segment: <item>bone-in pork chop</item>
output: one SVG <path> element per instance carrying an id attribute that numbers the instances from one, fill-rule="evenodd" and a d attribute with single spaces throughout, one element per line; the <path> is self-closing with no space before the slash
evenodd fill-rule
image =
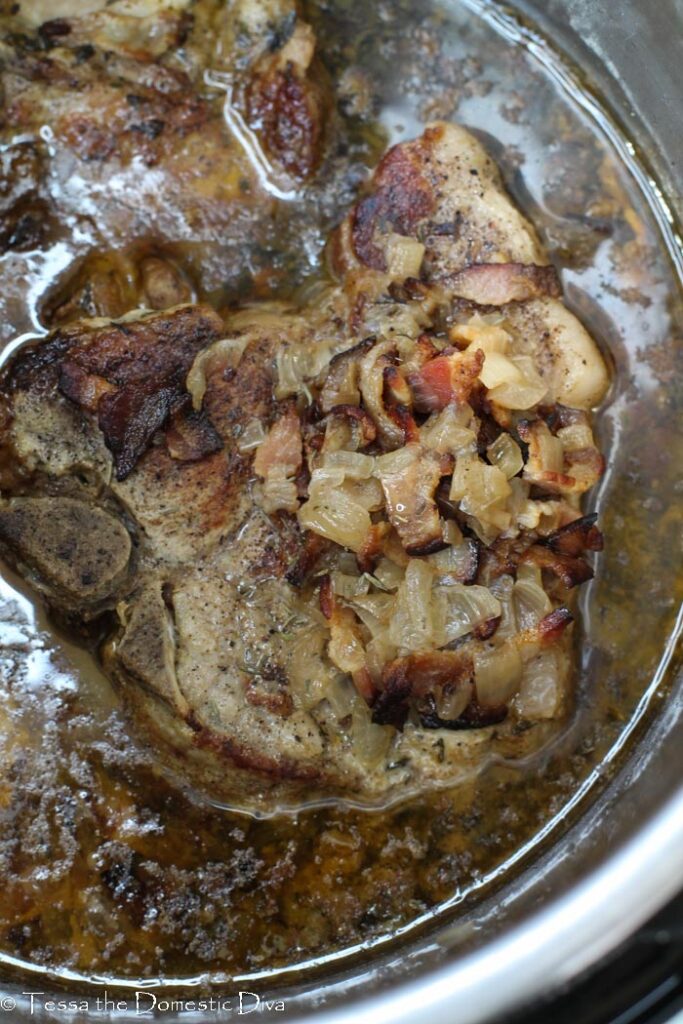
<path id="1" fill-rule="evenodd" d="M 0 540 L 7 556 L 72 628 L 105 630 L 103 665 L 124 694 L 135 726 L 179 772 L 216 796 L 262 810 L 336 792 L 367 802 L 454 779 L 479 767 L 495 751 L 511 755 L 537 746 L 569 709 L 567 636 L 571 590 L 592 575 L 584 554 L 602 546 L 593 517 L 581 516 L 580 499 L 603 471 L 588 417 L 607 386 L 606 368 L 592 339 L 562 303 L 558 279 L 533 228 L 513 206 L 485 149 L 465 129 L 434 123 L 419 139 L 390 149 L 358 202 L 329 243 L 329 262 L 334 277 L 307 307 L 253 306 L 223 316 L 198 304 L 73 323 L 15 354 L 2 378 L 3 458 Z"/>

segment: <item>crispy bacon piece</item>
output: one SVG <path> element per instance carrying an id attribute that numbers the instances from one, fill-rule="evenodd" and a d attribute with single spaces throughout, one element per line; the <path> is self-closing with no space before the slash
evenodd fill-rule
<path id="1" fill-rule="evenodd" d="M 325 574 L 320 581 L 319 599 L 320 609 L 324 617 L 329 621 L 332 619 L 336 605 L 334 590 L 331 578 L 329 574 Z"/>
<path id="2" fill-rule="evenodd" d="M 352 347 L 336 355 L 331 359 L 324 384 L 320 396 L 320 407 L 323 412 L 329 412 L 337 405 L 359 405 L 360 399 L 359 378 L 361 361 L 364 357 L 376 343 L 374 337 L 367 337 Z"/>
<path id="3" fill-rule="evenodd" d="M 596 527 L 597 517 L 597 512 L 574 520 L 546 537 L 542 542 L 558 554 L 578 557 L 585 551 L 602 551 L 604 546 L 602 532 Z"/>
<path id="4" fill-rule="evenodd" d="M 155 433 L 165 427 L 172 413 L 184 405 L 186 376 L 197 352 L 219 337 L 223 329 L 222 320 L 209 308 L 189 306 L 132 320 L 114 321 L 83 334 L 83 328 L 76 325 L 58 332 L 47 346 L 42 358 L 59 353 L 60 346 L 66 351 L 58 371 L 59 390 L 69 399 L 96 416 L 105 441 L 113 456 L 117 480 L 125 479 L 148 448 Z M 29 370 L 32 358 L 29 352 L 25 361 Z"/>
<path id="5" fill-rule="evenodd" d="M 409 408 L 403 405 L 398 405 L 388 408 L 387 413 L 389 417 L 403 434 L 403 444 L 415 443 L 419 443 L 420 439 L 419 428 Z"/>
<path id="6" fill-rule="evenodd" d="M 466 300 L 484 306 L 498 306 L 513 302 L 523 302 L 544 296 L 559 297 L 561 292 L 559 280 L 554 267 L 550 266 L 525 265 L 518 263 L 495 263 L 493 264 L 474 264 L 451 276 L 447 280 L 446 285 L 454 297 Z"/>
<path id="7" fill-rule="evenodd" d="M 412 555 L 426 555 L 442 549 L 445 545 L 435 494 L 442 476 L 446 475 L 448 468 L 438 453 L 415 446 L 414 457 L 398 471 L 380 474 L 380 479 L 384 493 L 388 517 L 398 534 L 405 551 Z"/>
<path id="8" fill-rule="evenodd" d="M 284 413 L 272 425 L 266 438 L 256 449 L 253 466 L 254 472 L 265 480 L 270 470 L 277 466 L 285 469 L 286 475 L 293 476 L 302 464 L 303 445 L 300 419 L 292 403 Z"/>
<path id="9" fill-rule="evenodd" d="M 383 552 L 383 543 L 391 527 L 389 523 L 383 522 L 379 522 L 372 525 L 368 533 L 365 541 L 362 547 L 356 556 L 358 567 L 363 572 L 373 572 L 377 561 Z"/>
<path id="10" fill-rule="evenodd" d="M 373 705 L 372 721 L 377 724 L 389 724 L 398 729 L 402 729 L 413 701 L 431 697 L 435 700 L 442 700 L 458 690 L 472 683 L 474 668 L 471 652 L 464 647 L 454 651 L 435 651 L 411 655 L 391 661 L 382 670 L 380 689 Z"/>
<path id="11" fill-rule="evenodd" d="M 534 545 L 523 554 L 520 561 L 531 563 L 554 574 L 566 588 L 570 589 L 593 578 L 593 569 L 583 558 L 557 552 L 549 548 L 538 545 Z"/>
<path id="12" fill-rule="evenodd" d="M 413 395 L 414 406 L 418 411 L 427 413 L 444 409 L 451 402 L 463 403 L 468 401 L 484 363 L 484 353 L 480 350 L 468 350 L 464 352 L 452 351 L 438 356 L 428 362 L 419 370 L 409 375 L 408 379 Z"/>
<path id="13" fill-rule="evenodd" d="M 480 547 L 476 582 L 487 587 L 495 580 L 504 575 L 514 575 L 518 565 L 532 541 L 527 537 L 522 535 L 516 538 L 498 537 L 491 545 Z"/>
<path id="14" fill-rule="evenodd" d="M 604 473 L 605 467 L 605 459 L 594 445 L 586 448 L 570 450 L 565 453 L 565 459 L 568 475 L 574 482 L 570 490 L 574 493 L 583 493 L 593 487 Z"/>
<path id="15" fill-rule="evenodd" d="M 330 410 L 328 421 L 328 430 L 331 421 L 335 418 L 344 420 L 350 429 L 351 435 L 349 443 L 345 446 L 351 450 L 358 450 L 366 447 L 376 439 L 377 431 L 375 424 L 369 414 L 358 406 L 344 404 L 335 406 Z"/>
<path id="16" fill-rule="evenodd" d="M 524 647 L 531 647 L 532 651 L 549 646 L 558 641 L 568 627 L 573 621 L 573 614 L 564 606 L 560 606 L 549 613 L 535 626 L 529 628 L 517 634 L 514 640 L 519 649 L 523 650 Z"/>
<path id="17" fill-rule="evenodd" d="M 172 414 L 165 436 L 166 446 L 172 458 L 178 461 L 185 462 L 199 461 L 206 456 L 220 450 L 223 446 L 223 441 L 206 414 L 202 411 L 193 411 L 189 397 L 182 407 Z"/>
<path id="18" fill-rule="evenodd" d="M 549 468 L 544 461 L 544 453 L 551 442 L 556 440 L 544 419 L 538 419 L 533 421 L 521 420 L 516 427 L 519 437 L 528 445 L 528 455 L 524 470 L 524 477 L 546 490 L 566 494 L 581 494 L 595 485 L 604 471 L 604 459 L 594 446 L 563 451 L 561 469 Z"/>
<path id="19" fill-rule="evenodd" d="M 292 586 L 300 588 L 307 582 L 320 559 L 330 546 L 330 542 L 321 536 L 310 531 L 306 531 L 302 547 L 295 561 L 286 572 L 285 577 Z"/>

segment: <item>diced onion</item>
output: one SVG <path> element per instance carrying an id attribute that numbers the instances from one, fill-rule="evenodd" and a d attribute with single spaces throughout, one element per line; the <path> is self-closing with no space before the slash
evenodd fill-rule
<path id="1" fill-rule="evenodd" d="M 567 656 L 562 651 L 550 648 L 539 653 L 525 665 L 523 677 L 515 703 L 516 710 L 521 717 L 533 720 L 554 718 L 561 709 L 563 684 L 566 676 L 567 666 Z"/>
<path id="2" fill-rule="evenodd" d="M 433 414 L 423 425 L 420 429 L 420 435 L 422 443 L 425 447 L 441 453 L 448 453 L 457 454 L 463 452 L 476 452 L 476 434 L 469 427 L 473 416 L 471 408 L 467 405 L 459 406 L 453 402 L 437 413 Z"/>
<path id="3" fill-rule="evenodd" d="M 561 440 L 563 447 L 565 451 L 573 451 L 593 447 L 595 443 L 592 430 L 587 423 L 577 422 L 566 427 L 559 429 L 556 436 Z"/>
<path id="4" fill-rule="evenodd" d="M 371 713 L 366 703 L 359 698 L 354 705 L 352 716 L 352 742 L 355 755 L 366 769 L 371 770 L 379 765 L 387 755 L 394 735 L 394 730 L 390 727 L 377 725 L 372 722 Z"/>
<path id="5" fill-rule="evenodd" d="M 295 482 L 286 476 L 288 466 L 273 466 L 268 472 L 262 484 L 255 491 L 255 496 L 266 513 L 271 514 L 279 510 L 297 512 L 299 508 L 297 489 Z"/>
<path id="6" fill-rule="evenodd" d="M 320 341 L 313 346 L 309 343 L 284 345 L 278 347 L 276 358 L 277 384 L 275 388 L 275 398 L 280 399 L 303 393 L 304 382 L 314 380 L 328 365 L 332 355 L 332 343 Z"/>
<path id="7" fill-rule="evenodd" d="M 393 280 L 404 280 L 409 277 L 419 277 L 421 267 L 425 251 L 425 246 L 414 238 L 393 233 L 387 238 L 386 249 L 388 271 Z"/>
<path id="8" fill-rule="evenodd" d="M 473 567 L 473 561 L 476 557 L 473 548 L 473 541 L 464 539 L 461 535 L 459 540 L 451 540 L 445 536 L 449 546 L 440 551 L 428 556 L 430 562 L 436 570 L 440 583 L 444 584 L 457 583 L 471 576 Z M 446 526 L 455 525 L 449 521 Z"/>
<path id="9" fill-rule="evenodd" d="M 225 368 L 235 369 L 239 363 L 249 340 L 248 335 L 239 338 L 229 339 L 221 339 L 200 352 L 196 357 L 187 375 L 186 382 L 186 387 L 192 399 L 192 404 L 195 412 L 201 408 L 207 385 L 206 374 L 210 364 L 215 360 L 221 362 Z"/>
<path id="10" fill-rule="evenodd" d="M 323 494 L 315 493 L 298 509 L 298 517 L 300 526 L 353 551 L 358 552 L 363 546 L 371 525 L 370 516 L 366 508 L 351 499 L 341 491 L 323 489 Z"/>
<path id="11" fill-rule="evenodd" d="M 503 472 L 508 481 L 514 477 L 522 470 L 524 463 L 520 447 L 508 433 L 501 433 L 497 439 L 487 448 L 487 454 L 490 462 Z"/>
<path id="12" fill-rule="evenodd" d="M 324 454 L 323 469 L 339 469 L 348 477 L 360 480 L 369 478 L 373 472 L 375 460 L 371 457 L 357 452 L 339 450 Z"/>
<path id="13" fill-rule="evenodd" d="M 396 648 L 390 641 L 386 632 L 373 638 L 368 644 L 366 650 L 366 664 L 371 677 L 376 684 L 380 680 L 384 666 L 395 658 L 397 653 Z"/>
<path id="14" fill-rule="evenodd" d="M 331 661 L 342 671 L 346 673 L 353 673 L 365 667 L 365 651 L 355 626 L 355 617 L 349 609 L 344 609 L 336 612 L 332 622 L 328 653 Z"/>
<path id="15" fill-rule="evenodd" d="M 436 714 L 444 721 L 455 721 L 460 717 L 467 707 L 471 700 L 473 687 L 470 681 L 463 681 L 454 689 L 436 694 Z"/>
<path id="16" fill-rule="evenodd" d="M 236 445 L 241 454 L 258 447 L 266 438 L 266 433 L 260 420 L 256 419 L 251 419 L 237 439 Z"/>
<path id="17" fill-rule="evenodd" d="M 523 668 L 521 658 L 513 642 L 507 642 L 498 646 L 484 648 L 474 653 L 474 664 L 475 680 L 478 702 L 484 706 L 494 707 L 506 704 L 516 693 L 521 681 Z"/>
<path id="18" fill-rule="evenodd" d="M 508 359 L 513 372 L 496 384 L 491 386 L 489 397 L 501 407 L 513 410 L 527 410 L 537 404 L 546 396 L 547 386 L 539 375 L 531 358 L 523 355 L 514 355 Z"/>
<path id="19" fill-rule="evenodd" d="M 368 579 L 365 575 L 355 576 L 336 571 L 331 574 L 331 578 L 334 594 L 342 598 L 351 598 L 365 594 L 369 591 L 370 583 Z"/>
<path id="20" fill-rule="evenodd" d="M 483 351 L 487 356 L 491 353 L 506 353 L 510 342 L 510 334 L 497 324 L 491 324 L 480 318 L 474 318 L 466 324 L 459 324 L 452 327 L 449 335 L 453 341 L 466 341 L 470 345 Z"/>
<path id="21" fill-rule="evenodd" d="M 383 589 L 390 591 L 397 589 L 404 577 L 404 571 L 392 561 L 388 558 L 382 557 L 376 566 L 372 575 L 377 579 Z"/>
<path id="22" fill-rule="evenodd" d="M 501 615 L 501 604 L 488 588 L 476 585 L 465 585 L 457 583 L 451 585 L 437 587 L 437 594 L 443 609 L 443 633 L 437 646 L 442 646 L 472 631 L 473 628 Z"/>
<path id="23" fill-rule="evenodd" d="M 518 629 L 523 630 L 536 626 L 541 619 L 552 611 L 552 605 L 548 596 L 539 584 L 528 579 L 518 579 L 513 588 L 513 605 Z"/>
<path id="24" fill-rule="evenodd" d="M 358 617 L 370 632 L 374 638 L 385 635 L 395 606 L 395 597 L 387 593 L 372 593 L 351 599 L 350 603 Z"/>
<path id="25" fill-rule="evenodd" d="M 486 388 L 490 390 L 495 389 L 500 385 L 508 383 L 521 384 L 523 379 L 521 374 L 507 356 L 499 352 L 486 352 L 483 366 L 479 375 L 480 379 Z"/>
<path id="26" fill-rule="evenodd" d="M 316 624 L 296 632 L 291 647 L 291 656 L 288 662 L 288 676 L 298 703 L 304 710 L 316 706 L 324 697 L 328 697 L 339 677 L 339 673 L 331 664 L 326 655 L 327 642 L 329 638 L 327 630 Z"/>
<path id="27" fill-rule="evenodd" d="M 410 467 L 415 460 L 419 457 L 421 449 L 419 445 L 413 444 L 407 444 L 393 451 L 374 458 L 374 473 L 380 480 L 384 477 L 395 474 L 401 474 Z"/>
<path id="28" fill-rule="evenodd" d="M 419 559 L 410 559 L 407 566 L 404 580 L 397 593 L 394 615 L 390 623 L 389 638 L 399 649 L 406 652 L 426 650 L 433 646 L 434 623 L 433 619 L 432 598 L 433 573 L 429 564 Z"/>
<path id="29" fill-rule="evenodd" d="M 475 456 L 462 456 L 457 459 L 450 492 L 451 500 L 457 501 L 462 511 L 500 530 L 506 529 L 510 524 L 510 514 L 505 509 L 505 503 L 511 492 L 511 487 L 502 471 L 494 466 L 489 466 Z"/>

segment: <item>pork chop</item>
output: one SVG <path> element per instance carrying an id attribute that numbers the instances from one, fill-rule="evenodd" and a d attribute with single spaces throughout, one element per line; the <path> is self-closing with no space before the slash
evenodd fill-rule
<path id="1" fill-rule="evenodd" d="M 329 243 L 334 275 L 305 309 L 275 304 L 248 307 L 222 317 L 210 308 L 186 303 L 160 312 L 134 311 L 121 319 L 81 319 L 18 351 L 3 373 L 2 487 L 0 542 L 6 555 L 73 627 L 106 629 L 102 661 L 127 701 L 135 727 L 174 769 L 214 797 L 264 812 L 335 794 L 370 804 L 477 771 L 494 752 L 513 756 L 539 746 L 569 710 L 567 636 L 572 588 L 592 575 L 584 554 L 602 546 L 593 517 L 581 517 L 580 498 L 603 471 L 588 419 L 608 383 L 605 366 L 593 340 L 561 302 L 558 279 L 532 226 L 516 211 L 483 147 L 464 129 L 439 123 L 385 155 L 366 191 Z"/>

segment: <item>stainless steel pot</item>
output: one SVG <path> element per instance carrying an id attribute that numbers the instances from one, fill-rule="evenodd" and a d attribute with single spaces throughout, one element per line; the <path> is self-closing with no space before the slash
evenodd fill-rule
<path id="1" fill-rule="evenodd" d="M 266 997 L 272 1002 L 282 999 L 286 1007 L 274 1019 L 312 1019 L 328 1024 L 408 1022 L 483 1024 L 555 994 L 616 947 L 683 887 L 683 749 L 680 739 L 683 722 L 683 674 L 677 666 L 676 639 L 683 627 L 681 614 L 674 630 L 662 639 L 660 662 L 642 699 L 650 710 L 612 752 L 587 796 L 577 800 L 565 823 L 556 821 L 543 851 L 497 894 L 469 911 L 435 918 L 432 924 L 379 951 L 358 951 L 354 957 L 330 963 L 317 981 L 296 982 Z M 640 179 L 663 240 L 679 263 L 674 270 L 683 284 L 683 256 L 675 234 L 683 180 L 683 143 L 679 115 L 683 93 L 680 75 L 680 39 L 683 32 L 683 0 L 655 4 L 634 0 L 518 0 L 513 8 L 554 41 L 586 77 L 588 104 L 593 89 L 615 120 L 604 119 L 603 130 L 614 131 L 614 145 L 627 146 L 624 155 Z M 467 4 L 486 17 L 508 17 L 493 1 L 466 0 Z M 681 437 L 680 407 L 672 405 L 671 435 Z M 165 1013 L 163 1020 L 192 1021 L 192 1015 Z M 543 47 L 530 31 L 525 45 Z M 46 986 L 16 985 L 16 993 Z M 24 1012 L 19 1005 L 10 1019 L 22 1019 Z M 661 184 L 661 192 L 649 183 L 650 177 Z M 632 150 L 623 138 L 636 140 Z"/>

